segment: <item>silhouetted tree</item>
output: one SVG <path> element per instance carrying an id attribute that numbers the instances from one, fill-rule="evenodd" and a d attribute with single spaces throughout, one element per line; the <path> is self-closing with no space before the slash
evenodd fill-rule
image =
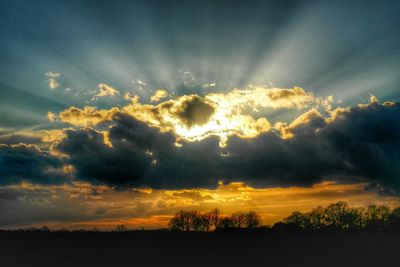
<path id="1" fill-rule="evenodd" d="M 261 219 L 260 215 L 253 211 L 249 211 L 251 212 L 245 213 L 245 226 L 246 228 L 251 229 L 258 227 L 261 225 Z"/>
<path id="2" fill-rule="evenodd" d="M 391 211 L 390 208 L 384 205 L 370 205 L 367 209 L 360 207 L 351 207 L 345 202 L 341 201 L 336 203 L 331 204 L 324 209 L 321 206 L 308 213 L 303 213 L 296 211 L 286 218 L 283 223 L 276 224 L 273 228 L 283 230 L 281 229 L 314 230 L 328 229 L 355 230 L 362 229 L 366 227 L 373 228 L 381 228 L 390 225 L 393 227 L 396 225 L 400 226 L 400 207 Z"/>
<path id="3" fill-rule="evenodd" d="M 202 221 L 200 218 L 200 214 L 196 211 L 180 211 L 175 214 L 175 216 L 170 220 L 169 225 L 172 230 L 189 231 L 198 231 L 201 227 Z"/>
<path id="4" fill-rule="evenodd" d="M 185 227 L 185 220 L 184 211 L 180 211 L 175 214 L 175 215 L 169 222 L 169 227 L 173 230 L 186 230 Z"/>
<path id="5" fill-rule="evenodd" d="M 352 229 L 361 229 L 365 227 L 366 225 L 365 209 L 361 207 L 357 207 L 359 208 L 349 208 L 345 216 L 345 220 L 344 220 L 347 225 L 347 228 Z"/>
<path id="6" fill-rule="evenodd" d="M 306 213 L 295 211 L 282 222 L 276 223 L 273 227 L 274 230 L 284 231 L 285 230 L 304 230 L 308 231 L 331 230 L 358 230 L 366 227 L 371 228 L 381 228 L 389 226 L 394 227 L 400 227 L 400 207 L 393 210 L 384 205 L 370 205 L 367 209 L 360 207 L 350 207 L 347 202 L 340 201 L 329 205 L 326 208 L 318 207 Z M 252 229 L 261 226 L 261 220 L 260 215 L 253 211 L 247 212 L 237 212 L 229 216 L 222 216 L 217 208 L 209 212 L 201 213 L 197 211 L 178 211 L 168 224 L 172 230 L 189 231 L 210 231 L 220 229 L 227 229 L 234 228 L 245 229 L 243 228 Z"/>
<path id="7" fill-rule="evenodd" d="M 391 218 L 391 213 L 390 208 L 384 205 L 380 205 L 378 206 L 374 205 L 370 205 L 367 209 L 366 213 L 367 225 L 369 227 L 376 228 L 385 226 L 389 224 L 390 216 Z"/>
<path id="8" fill-rule="evenodd" d="M 219 227 L 219 228 L 224 229 L 235 228 L 236 226 L 236 224 L 234 220 L 232 219 L 234 218 L 228 217 L 223 217 L 221 220 Z"/>
<path id="9" fill-rule="evenodd" d="M 339 229 L 342 229 L 349 228 L 348 219 L 348 210 L 349 208 L 347 203 L 342 201 L 338 201 L 340 202 L 334 203 L 325 208 L 324 213 L 325 220 L 328 227 Z"/>
<path id="10" fill-rule="evenodd" d="M 195 231 L 209 231 L 211 226 L 211 223 L 207 215 L 205 214 L 199 214 L 199 213 L 194 216 L 193 224 L 194 222 L 193 229 Z"/>
<path id="11" fill-rule="evenodd" d="M 215 231 L 216 230 L 220 227 L 220 222 L 221 224 L 222 217 L 220 213 L 219 209 L 216 208 L 209 212 L 208 212 L 204 215 L 207 220 L 208 220 L 210 228 L 213 227 Z M 210 230 L 209 228 L 207 231 Z"/>
<path id="12" fill-rule="evenodd" d="M 232 214 L 231 218 L 234 224 L 233 228 L 245 228 L 246 224 L 246 214 L 242 212 L 237 212 L 233 214 Z"/>
<path id="13" fill-rule="evenodd" d="M 309 229 L 314 230 L 318 230 L 322 229 L 325 225 L 325 219 L 324 210 L 323 208 L 319 206 L 311 211 L 312 212 L 308 213 L 308 218 L 305 218 L 304 220 L 306 224 L 306 228 Z"/>
<path id="14" fill-rule="evenodd" d="M 305 229 L 309 224 L 307 215 L 297 211 L 295 211 L 288 217 L 284 220 L 287 225 L 289 226 L 289 229 L 299 229 L 297 230 Z"/>

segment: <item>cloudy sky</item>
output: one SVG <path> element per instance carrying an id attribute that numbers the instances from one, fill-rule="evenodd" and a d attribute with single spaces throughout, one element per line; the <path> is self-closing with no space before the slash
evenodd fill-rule
<path id="1" fill-rule="evenodd" d="M 0 2 L 0 168 L 0 229 L 45 225 L 53 227 L 110 229 L 122 223 L 132 228 L 150 228 L 165 227 L 172 214 L 182 209 L 204 211 L 218 206 L 224 213 L 253 210 L 260 212 L 265 224 L 272 224 L 295 210 L 303 211 L 340 200 L 359 206 L 383 203 L 393 206 L 400 205 L 400 45 L 400 1 L 394 1 L 144 1 L 5 1 Z"/>

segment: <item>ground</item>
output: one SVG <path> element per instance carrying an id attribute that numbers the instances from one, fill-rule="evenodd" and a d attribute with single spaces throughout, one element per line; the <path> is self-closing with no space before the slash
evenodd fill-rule
<path id="1" fill-rule="evenodd" d="M 280 266 L 324 266 L 351 267 L 362 266 L 393 267 L 400 266 L 398 255 L 399 233 L 359 233 L 331 234 L 267 233 L 182 233 L 163 231 L 134 231 L 136 232 L 89 233 L 91 232 L 72 233 L 0 233 L 0 252 L 1 260 L 0 265 L 4 267 L 21 266 Z"/>

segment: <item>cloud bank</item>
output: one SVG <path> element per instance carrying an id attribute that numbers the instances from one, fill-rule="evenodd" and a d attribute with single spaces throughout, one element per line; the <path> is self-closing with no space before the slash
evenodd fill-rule
<path id="1" fill-rule="evenodd" d="M 374 97 L 369 103 L 351 107 L 331 109 L 332 99 L 320 99 L 300 88 L 285 89 L 258 87 L 250 87 L 244 90 L 237 89 L 225 94 L 210 93 L 204 96 L 187 95 L 164 101 L 156 105 L 141 104 L 137 97 L 132 97 L 128 105 L 106 109 L 70 107 L 51 119 L 74 126 L 57 130 L 57 138 L 46 138 L 50 145 L 48 153 L 24 144 L 1 146 L 2 160 L 12 164 L 2 164 L 2 174 L 1 183 L 16 183 L 23 181 L 46 183 L 59 182 L 68 175 L 75 180 L 124 188 L 129 187 L 147 187 L 163 189 L 202 188 L 215 188 L 221 180 L 226 183 L 241 181 L 253 186 L 263 187 L 284 186 L 310 186 L 325 180 L 344 182 L 367 182 L 394 194 L 400 189 L 397 167 L 400 163 L 400 107 L 398 103 L 388 102 L 381 104 Z M 290 122 L 277 121 L 273 123 L 266 117 L 258 115 L 259 110 L 306 110 Z M 27 151 L 31 154 L 19 159 L 20 154 Z"/>

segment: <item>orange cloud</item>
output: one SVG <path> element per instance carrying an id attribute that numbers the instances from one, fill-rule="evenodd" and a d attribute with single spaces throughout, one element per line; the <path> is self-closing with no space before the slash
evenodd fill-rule
<path id="1" fill-rule="evenodd" d="M 343 200 L 354 206 L 367 206 L 371 204 L 386 204 L 392 207 L 400 205 L 400 198 L 392 196 L 380 196 L 374 192 L 365 191 L 365 184 L 339 184 L 332 182 L 322 182 L 311 187 L 263 188 L 264 189 L 250 187 L 243 183 L 237 182 L 228 184 L 220 183 L 217 189 L 194 189 L 172 190 L 140 189 L 128 189 L 121 191 L 105 186 L 95 186 L 84 183 L 76 183 L 72 185 L 53 185 L 49 186 L 24 183 L 6 187 L 13 190 L 22 191 L 31 199 L 35 199 L 36 194 L 45 199 L 47 204 L 41 207 L 44 214 L 47 207 L 63 207 L 63 219 L 71 215 L 71 219 L 59 221 L 55 220 L 40 220 L 40 225 L 46 224 L 55 228 L 65 227 L 73 229 L 86 228 L 113 229 L 120 224 L 126 225 L 132 229 L 139 229 L 143 227 L 149 229 L 166 227 L 171 216 L 179 210 L 190 210 L 207 211 L 217 207 L 226 215 L 239 211 L 256 211 L 261 215 L 264 224 L 272 224 L 285 218 L 293 211 L 308 211 L 317 206 L 326 206 L 336 201 Z M 39 202 L 32 201 L 30 205 L 38 205 Z M 29 225 L 39 225 L 39 222 L 33 222 Z M 48 197 L 44 197 L 44 192 L 48 192 Z M 29 221 L 28 217 L 24 220 Z"/>
<path id="2" fill-rule="evenodd" d="M 87 127 L 95 125 L 107 121 L 111 121 L 116 113 L 119 112 L 119 109 L 115 107 L 109 110 L 99 110 L 94 107 L 87 106 L 82 109 L 77 108 L 72 106 L 66 110 L 62 111 L 59 115 L 59 119 L 63 122 L 68 123 L 75 126 Z"/>

